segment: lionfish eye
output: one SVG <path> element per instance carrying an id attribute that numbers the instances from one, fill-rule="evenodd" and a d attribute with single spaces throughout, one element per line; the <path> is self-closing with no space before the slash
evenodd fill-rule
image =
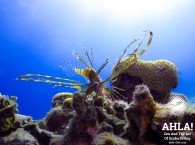
<path id="1" fill-rule="evenodd" d="M 95 88 L 98 84 L 98 82 L 95 81 L 94 84 Z"/>

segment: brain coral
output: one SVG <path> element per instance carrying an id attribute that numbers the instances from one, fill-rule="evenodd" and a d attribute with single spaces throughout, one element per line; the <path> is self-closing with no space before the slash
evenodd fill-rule
<path id="1" fill-rule="evenodd" d="M 174 64 L 169 61 L 165 60 L 148 61 L 140 60 L 138 58 L 137 62 L 132 65 L 127 69 L 116 77 L 119 81 L 121 79 L 119 78 L 125 74 L 129 75 L 130 80 L 131 78 L 131 82 L 134 86 L 133 82 L 135 79 L 136 78 L 137 84 L 134 84 L 137 85 L 141 83 L 146 84 L 149 88 L 154 97 L 154 99 L 158 101 L 159 102 L 167 102 L 168 100 L 167 96 L 168 97 L 170 93 L 171 89 L 176 87 L 178 83 L 178 72 L 177 68 Z M 127 90 L 128 89 L 121 86 L 115 84 L 120 84 L 120 82 L 117 83 L 117 79 L 115 83 L 114 81 L 114 85 L 123 89 L 123 88 Z M 121 68 L 114 68 L 113 70 L 115 71 Z M 124 60 L 120 63 L 122 63 L 126 60 Z M 140 78 L 141 82 L 137 80 L 139 80 Z M 159 98 L 157 97 L 160 96 Z"/>

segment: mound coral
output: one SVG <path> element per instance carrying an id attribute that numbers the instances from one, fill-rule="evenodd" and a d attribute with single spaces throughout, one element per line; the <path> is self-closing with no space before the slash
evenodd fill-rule
<path id="1" fill-rule="evenodd" d="M 178 72 L 176 66 L 172 63 L 166 60 L 146 61 L 141 60 L 137 60 L 137 61 L 123 72 L 117 76 L 117 80 L 113 82 L 112 86 L 113 85 L 117 87 L 126 90 L 124 91 L 118 91 L 124 96 L 130 100 L 132 100 L 133 93 L 136 85 L 143 84 L 147 85 L 148 86 L 150 90 L 152 95 L 154 96 L 154 100 L 161 103 L 166 103 L 168 102 L 171 89 L 176 87 L 178 83 Z M 120 62 L 123 63 L 123 61 Z M 115 69 L 116 68 L 112 69 L 115 70 Z"/>

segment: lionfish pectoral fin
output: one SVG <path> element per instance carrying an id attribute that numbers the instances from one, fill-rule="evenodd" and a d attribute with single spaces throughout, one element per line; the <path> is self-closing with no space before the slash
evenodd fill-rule
<path id="1" fill-rule="evenodd" d="M 122 54 L 116 64 L 115 67 L 116 69 L 118 66 L 118 70 L 114 71 L 111 77 L 107 78 L 111 80 L 112 80 L 116 78 L 120 73 L 124 71 L 131 66 L 137 62 L 137 61 L 143 54 L 148 48 L 152 40 L 153 34 L 150 30 L 149 32 L 150 36 L 148 41 L 146 45 L 140 52 L 141 53 L 136 54 L 142 44 L 144 39 L 145 39 L 147 33 L 145 33 L 149 31 L 147 30 L 148 31 L 144 31 L 144 36 L 141 37 L 133 40 L 124 50 Z M 127 58 L 123 63 L 121 67 L 120 64 L 120 63 L 126 52 L 129 47 L 138 40 L 140 40 L 139 44 L 137 46 L 133 51 Z"/>
<path id="2" fill-rule="evenodd" d="M 123 52 L 119 58 L 116 64 L 116 65 L 120 63 L 126 52 L 129 47 L 141 38 L 137 38 L 135 39 L 129 43 L 130 44 L 126 46 Z M 134 50 L 135 52 L 137 51 L 135 50 Z"/>
<path id="3" fill-rule="evenodd" d="M 151 43 L 153 37 L 153 33 L 150 31 L 149 31 L 150 36 L 146 45 L 138 55 L 137 53 L 137 58 L 139 59 L 148 48 Z M 145 31 L 143 32 L 148 32 L 148 31 L 149 30 Z"/>
<path id="4" fill-rule="evenodd" d="M 142 39 L 141 41 L 131 54 L 136 54 L 137 51 L 140 47 L 143 41 Z"/>
<path id="5" fill-rule="evenodd" d="M 127 50 L 130 46 L 141 39 L 141 37 L 137 38 L 134 39 L 134 40 L 129 43 L 130 44 L 126 46 L 122 54 L 119 58 L 119 59 L 116 64 L 116 66 L 120 63 L 123 57 L 124 57 Z M 139 49 L 143 41 L 143 38 L 140 43 L 138 45 L 129 56 L 130 58 L 132 55 L 136 56 L 136 53 Z M 145 36 L 144 35 L 144 37 L 145 37 Z"/>
<path id="6" fill-rule="evenodd" d="M 62 78 L 53 76 L 38 74 L 26 74 L 22 75 L 15 79 L 18 80 L 30 81 L 37 82 L 42 82 L 54 85 L 54 87 L 58 86 L 72 88 L 78 89 L 82 88 L 82 86 L 86 85 L 83 83 L 77 82 L 77 81 L 65 78 Z"/>
<path id="7" fill-rule="evenodd" d="M 137 62 L 137 58 L 136 54 L 130 54 L 130 55 L 127 59 L 127 60 L 123 62 L 123 64 L 120 68 L 119 67 L 117 71 L 113 72 L 112 76 L 110 76 L 112 77 L 108 79 L 112 80 L 116 79 L 116 78 L 119 74 L 123 72 L 132 65 L 136 63 Z"/>

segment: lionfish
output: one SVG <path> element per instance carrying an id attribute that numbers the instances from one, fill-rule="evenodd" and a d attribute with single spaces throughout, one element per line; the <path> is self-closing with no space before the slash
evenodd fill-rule
<path id="1" fill-rule="evenodd" d="M 99 96 L 111 96 L 111 98 L 121 98 L 125 99 L 125 97 L 121 95 L 118 91 L 119 90 L 123 90 L 119 88 L 112 85 L 108 88 L 105 84 L 106 82 L 110 81 L 111 83 L 117 79 L 117 76 L 133 65 L 143 54 L 148 48 L 152 40 L 153 35 L 152 31 L 144 31 L 144 36 L 135 39 L 128 44 L 125 48 L 123 52 L 120 56 L 116 64 L 115 65 L 111 75 L 106 79 L 102 80 L 99 75 L 104 68 L 109 62 L 109 58 L 106 59 L 100 67 L 96 70 L 94 69 L 93 60 L 93 56 L 92 47 L 91 49 L 91 53 L 90 53 L 84 48 L 82 49 L 87 60 L 85 59 L 75 51 L 73 51 L 73 55 L 77 58 L 76 59 L 83 63 L 83 64 L 87 67 L 83 69 L 79 69 L 75 67 L 74 70 L 77 74 L 81 75 L 87 79 L 89 83 L 82 83 L 75 80 L 53 76 L 40 74 L 25 74 L 18 77 L 17 80 L 31 81 L 36 82 L 42 82 L 54 85 L 55 86 L 59 86 L 63 87 L 74 88 L 78 90 L 80 92 L 86 94 L 84 95 L 89 95 L 92 93 L 94 93 Z M 137 54 L 136 54 L 138 50 L 139 50 L 144 39 L 147 34 L 147 32 L 149 32 L 150 35 L 147 43 L 145 47 Z M 124 58 L 126 54 L 128 48 L 133 44 L 138 41 L 139 39 L 139 42 L 135 49 L 134 49 L 132 53 L 128 54 L 124 60 Z M 121 67 L 121 63 L 119 63 L 123 61 L 123 65 Z M 66 66 L 60 66 L 63 68 Z"/>

